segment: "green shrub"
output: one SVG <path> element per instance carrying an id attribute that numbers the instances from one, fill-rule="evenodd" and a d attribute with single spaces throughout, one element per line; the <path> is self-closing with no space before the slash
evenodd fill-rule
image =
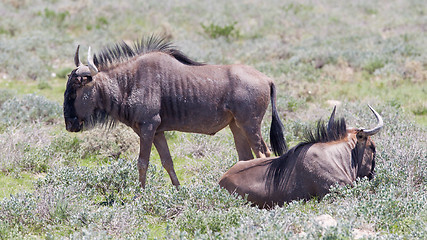
<path id="1" fill-rule="evenodd" d="M 51 85 L 46 81 L 39 81 L 38 86 L 37 84 L 37 88 L 41 90 L 46 89 L 52 89 Z"/>
<path id="2" fill-rule="evenodd" d="M 73 137 L 64 134 L 57 137 L 53 139 L 48 148 L 46 151 L 52 152 L 57 158 L 64 159 L 66 164 L 72 163 L 74 160 L 74 164 L 76 164 L 76 161 L 80 158 L 85 157 L 86 154 L 89 155 L 92 153 L 84 153 L 82 150 L 82 140 L 81 140 L 74 136 Z"/>
<path id="3" fill-rule="evenodd" d="M 241 218 L 246 216 L 246 213 L 240 209 L 234 208 L 227 210 L 221 210 L 213 211 L 209 210 L 205 211 L 194 208 L 188 210 L 190 211 L 186 211 L 178 217 L 177 222 L 179 230 L 187 233 L 193 236 L 196 234 L 205 234 L 209 232 L 220 232 L 238 226 Z"/>
<path id="4" fill-rule="evenodd" d="M 55 73 L 57 78 L 66 79 L 68 78 L 68 74 L 70 74 L 73 69 L 74 68 L 67 67 L 62 68 L 58 69 Z"/>
<path id="5" fill-rule="evenodd" d="M 99 29 L 103 27 L 107 27 L 109 23 L 108 22 L 107 18 L 105 17 L 99 16 L 101 17 L 97 17 L 96 20 L 96 28 Z"/>
<path id="6" fill-rule="evenodd" d="M 214 38 L 224 37 L 228 39 L 233 38 L 237 38 L 240 36 L 240 32 L 236 27 L 237 22 L 233 22 L 233 23 L 226 25 L 222 26 L 212 23 L 208 25 L 201 24 L 202 27 L 204 31 L 209 37 Z"/>
<path id="7" fill-rule="evenodd" d="M 20 167 L 25 171 L 29 171 L 38 173 L 39 172 L 46 172 L 48 168 L 49 160 L 51 160 L 53 154 L 52 152 L 45 149 L 31 148 L 32 147 L 28 146 L 24 149 L 24 156 L 21 162 L 20 163 Z M 19 166 L 14 166 L 17 167 Z"/>
<path id="8" fill-rule="evenodd" d="M 3 103 L 12 98 L 16 95 L 16 92 L 11 90 L 5 89 L 0 89 L 0 108 L 2 107 Z"/>
<path id="9" fill-rule="evenodd" d="M 313 6 L 304 4 L 296 3 L 291 3 L 284 5 L 282 8 L 285 12 L 289 12 L 294 14 L 296 15 L 305 12 L 310 12 L 313 10 Z"/>
<path id="10" fill-rule="evenodd" d="M 30 95 L 25 95 L 19 98 L 15 97 L 4 102 L 0 109 L 0 121 L 8 125 L 18 125 L 23 123 L 42 122 L 52 122 L 56 120 L 61 114 L 61 107 L 58 103 L 50 101 L 44 97 L 32 94 L 28 94 Z"/>
<path id="11" fill-rule="evenodd" d="M 15 225 L 19 230 L 24 231 L 24 230 L 28 231 L 28 228 L 32 225 L 39 225 L 38 221 L 37 216 L 34 211 L 37 205 L 36 201 L 31 194 L 20 194 L 22 195 L 13 196 L 0 202 L 0 222 L 4 222 L 13 228 Z"/>
<path id="12" fill-rule="evenodd" d="M 132 163 L 120 159 L 119 161 L 111 163 L 107 165 L 100 166 L 95 169 L 90 169 L 86 167 L 65 167 L 57 169 L 52 169 L 43 181 L 38 183 L 40 185 L 48 184 L 52 186 L 58 186 L 65 187 L 68 185 L 72 185 L 88 194 L 98 194 L 102 200 L 102 204 L 111 204 L 117 201 L 121 202 L 122 201 L 128 200 L 130 192 L 131 192 L 138 187 L 137 183 L 136 168 Z"/>
<path id="13" fill-rule="evenodd" d="M 47 21 L 52 22 L 54 22 L 59 26 L 63 25 L 66 19 L 70 14 L 68 11 L 61 12 L 57 12 L 48 8 L 45 8 L 43 12 L 39 12 L 38 15 L 44 17 Z"/>
<path id="14" fill-rule="evenodd" d="M 53 139 L 48 146 L 44 146 L 36 147 L 32 147 L 28 145 L 23 147 L 23 157 L 19 163 L 19 167 L 26 171 L 38 173 L 41 172 L 47 172 L 50 167 L 57 165 L 69 165 L 74 166 L 78 164 L 79 159 L 86 155 L 90 155 L 90 153 L 83 153 L 80 146 L 81 140 L 75 137 L 70 137 L 63 135 Z"/>
<path id="15" fill-rule="evenodd" d="M 378 69 L 380 69 L 384 67 L 385 65 L 384 61 L 380 59 L 374 59 L 370 61 L 369 61 L 364 64 L 362 68 L 369 73 L 372 74 Z"/>

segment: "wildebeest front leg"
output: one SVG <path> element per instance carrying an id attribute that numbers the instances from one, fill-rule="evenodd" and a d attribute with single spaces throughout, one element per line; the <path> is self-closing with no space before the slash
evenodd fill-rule
<path id="1" fill-rule="evenodd" d="M 137 164 L 138 169 L 139 173 L 139 181 L 141 185 L 142 188 L 145 188 L 146 178 L 146 174 L 148 167 L 149 164 L 150 150 L 151 152 L 152 138 L 151 141 L 148 139 L 143 139 L 141 136 L 140 143 L 140 152 Z"/>
<path id="2" fill-rule="evenodd" d="M 154 121 L 149 123 L 145 122 L 146 123 L 140 125 L 136 131 L 140 137 L 140 152 L 137 164 L 138 169 L 139 173 L 139 180 L 142 188 L 145 188 L 146 179 L 146 175 L 149 163 L 149 159 L 151 150 L 151 148 L 154 138 L 155 133 L 160 121 Z"/>
<path id="3" fill-rule="evenodd" d="M 173 163 L 167 143 L 166 139 L 163 132 L 157 132 L 155 135 L 154 140 L 154 144 L 159 154 L 163 166 L 166 170 L 171 178 L 172 184 L 178 187 L 180 184 L 177 177 L 176 172 L 175 174 Z"/>

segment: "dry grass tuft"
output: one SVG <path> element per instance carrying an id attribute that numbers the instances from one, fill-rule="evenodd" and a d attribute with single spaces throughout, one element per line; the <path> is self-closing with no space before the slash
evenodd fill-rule
<path id="1" fill-rule="evenodd" d="M 0 171 L 7 173 L 12 172 L 20 171 L 26 164 L 24 163 L 26 154 L 31 148 L 41 148 L 50 145 L 53 138 L 50 133 L 50 131 L 52 128 L 43 124 L 39 124 L 35 125 L 20 125 L 7 128 L 0 136 L 0 151 L 2 154 L 0 158 Z"/>

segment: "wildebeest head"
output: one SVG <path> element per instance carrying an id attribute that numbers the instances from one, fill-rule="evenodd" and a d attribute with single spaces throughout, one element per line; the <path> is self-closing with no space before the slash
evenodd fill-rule
<path id="1" fill-rule="evenodd" d="M 88 55 L 88 65 L 83 65 L 79 58 L 79 46 L 78 46 L 75 54 L 74 61 L 77 68 L 72 71 L 68 76 L 67 86 L 64 95 L 64 103 L 63 107 L 66 130 L 72 132 L 80 132 L 83 128 L 83 123 L 88 120 L 95 110 L 95 105 L 91 96 L 91 87 L 93 78 L 98 72 L 98 70 L 93 62 L 89 46 Z M 76 106 L 78 106 L 78 111 L 76 111 Z"/>
<path id="2" fill-rule="evenodd" d="M 382 118 L 372 107 L 368 105 L 371 110 L 374 114 L 377 120 L 377 126 L 369 130 L 361 128 L 353 128 L 347 129 L 349 139 L 350 138 L 356 138 L 356 144 L 352 151 L 352 163 L 356 167 L 357 171 L 357 177 L 362 178 L 367 176 L 370 180 L 374 177 L 375 161 L 375 153 L 376 155 L 375 144 L 370 137 L 376 134 L 383 128 L 383 122 Z M 331 115 L 328 125 L 328 132 L 333 130 L 329 128 L 334 121 L 335 108 Z"/>

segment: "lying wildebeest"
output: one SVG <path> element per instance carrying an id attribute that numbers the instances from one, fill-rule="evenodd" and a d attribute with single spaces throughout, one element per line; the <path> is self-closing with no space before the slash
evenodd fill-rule
<path id="1" fill-rule="evenodd" d="M 272 158 L 261 158 L 237 163 L 226 172 L 222 177 L 219 184 L 231 193 L 236 193 L 242 196 L 247 195 L 248 200 L 261 208 L 270 208 L 276 205 L 282 206 L 286 202 L 301 199 L 308 199 L 312 197 L 317 197 L 321 198 L 328 193 L 331 186 L 337 183 L 341 185 L 350 184 L 358 178 L 367 177 L 372 180 L 374 174 L 375 160 L 375 146 L 370 137 L 379 132 L 383 125 L 383 121 L 381 117 L 374 109 L 369 106 L 378 121 L 377 126 L 370 130 L 351 128 L 346 128 L 345 119 L 334 120 L 335 107 L 326 128 L 320 120 L 315 133 L 307 132 L 306 141 L 297 145 L 280 157 Z"/>
<path id="2" fill-rule="evenodd" d="M 208 65 L 193 61 L 162 38 L 151 37 L 136 43 L 133 48 L 124 42 L 104 49 L 100 54 L 91 56 L 90 46 L 88 52 L 88 65 L 83 65 L 79 59 L 79 46 L 75 54 L 74 60 L 76 67 L 69 76 L 64 96 L 64 116 L 67 131 L 78 132 L 84 128 L 99 123 L 113 123 L 119 121 L 131 127 L 140 136 L 140 152 L 138 160 L 139 179 L 141 186 L 145 188 L 146 176 L 152 142 L 158 151 L 163 166 L 169 175 L 174 186 L 178 186 L 179 182 L 175 173 L 172 160 L 163 131 L 174 130 L 212 135 L 229 125 L 234 137 L 239 160 L 248 160 L 253 158 L 252 149 L 257 157 L 269 156 L 270 152 L 261 135 L 261 122 L 271 99 L 272 107 L 272 120 L 270 134 L 272 149 L 277 155 L 281 155 L 287 148 L 283 136 L 283 128 L 275 106 L 276 96 L 273 80 L 251 67 L 243 65 Z"/>

